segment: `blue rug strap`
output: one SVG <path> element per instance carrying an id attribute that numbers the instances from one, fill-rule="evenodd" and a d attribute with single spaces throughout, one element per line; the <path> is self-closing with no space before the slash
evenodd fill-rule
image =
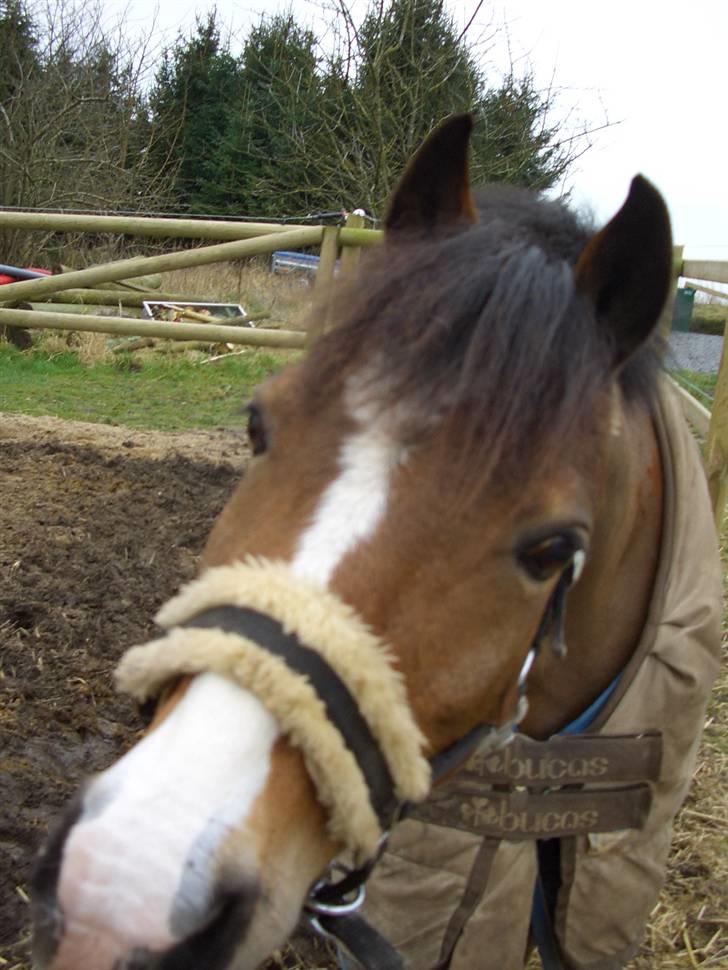
<path id="1" fill-rule="evenodd" d="M 618 684 L 621 678 L 621 672 L 613 680 L 597 698 L 586 708 L 584 712 L 558 732 L 558 735 L 573 735 L 582 733 L 588 729 L 597 718 L 602 711 Z"/>

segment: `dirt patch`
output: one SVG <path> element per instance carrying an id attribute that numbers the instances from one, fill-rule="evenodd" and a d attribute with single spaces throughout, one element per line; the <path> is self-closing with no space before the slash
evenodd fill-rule
<path id="1" fill-rule="evenodd" d="M 227 464 L 238 470 L 242 469 L 249 454 L 244 432 L 240 430 L 191 431 L 180 433 L 148 431 L 76 421 L 66 421 L 53 417 L 29 417 L 24 415 L 0 413 L 0 444 L 4 447 L 13 441 L 32 445 L 73 446 L 92 449 L 102 457 L 118 457 L 127 455 L 132 458 L 165 459 L 186 458 L 197 464 Z"/>
<path id="2" fill-rule="evenodd" d="M 247 451 L 239 435 L 219 432 L 173 435 L 6 415 L 0 417 L 0 773 L 0 954 L 12 965 L 26 958 L 27 906 L 24 894 L 31 863 L 50 823 L 87 774 L 105 767 L 133 742 L 142 725 L 133 703 L 113 691 L 110 674 L 124 649 L 149 637 L 156 608 L 191 575 L 211 525 L 236 483 Z"/>

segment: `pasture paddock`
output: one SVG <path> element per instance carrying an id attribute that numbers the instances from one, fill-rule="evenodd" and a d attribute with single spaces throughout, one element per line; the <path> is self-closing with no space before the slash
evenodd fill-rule
<path id="1" fill-rule="evenodd" d="M 654 613 L 645 611 L 655 578 L 659 592 L 666 573 L 654 565 L 673 549 L 671 537 L 660 545 L 661 507 L 673 512 L 668 500 L 682 488 L 681 479 L 666 474 L 664 507 L 655 426 L 659 432 L 661 417 L 650 421 L 645 398 L 630 397 L 641 381 L 645 390 L 650 389 L 648 356 L 637 356 L 637 348 L 651 331 L 664 298 L 670 273 L 669 227 L 664 203 L 646 181 L 636 178 L 624 207 L 600 235 L 592 237 L 576 225 L 562 235 L 564 214 L 552 213 L 551 234 L 535 232 L 516 205 L 514 223 L 499 218 L 496 204 L 472 236 L 461 231 L 464 223 L 474 221 L 474 209 L 464 181 L 470 119 L 456 117 L 434 134 L 407 172 L 395 196 L 386 224 L 395 242 L 399 233 L 420 232 L 440 219 L 447 230 L 436 242 L 447 241 L 452 265 L 464 272 L 474 239 L 486 240 L 489 259 L 467 273 L 470 284 L 490 306 L 470 317 L 475 297 L 468 292 L 447 328 L 472 322 L 475 331 L 462 330 L 449 342 L 445 363 L 457 371 L 443 371 L 441 306 L 446 290 L 437 289 L 435 304 L 410 307 L 411 321 L 396 300 L 381 301 L 388 281 L 394 281 L 388 262 L 398 259 L 394 247 L 386 251 L 379 267 L 387 265 L 371 288 L 373 310 L 364 302 L 303 367 L 279 380 L 278 413 L 274 396 L 267 398 L 276 434 L 272 460 L 258 465 L 217 524 L 206 550 L 204 562 L 213 567 L 196 586 L 166 608 L 162 622 L 181 629 L 150 645 L 151 653 L 137 650 L 125 658 L 120 682 L 140 699 L 155 695 L 171 674 L 186 674 L 208 669 L 225 674 L 226 668 L 212 665 L 234 658 L 237 665 L 260 649 L 244 639 L 256 637 L 247 626 L 231 645 L 228 621 L 220 616 L 220 604 L 242 607 L 248 623 L 260 624 L 260 612 L 290 629 L 291 623 L 306 645 L 328 629 L 336 631 L 321 651 L 331 664 L 342 662 L 343 643 L 350 632 L 358 645 L 347 674 L 338 673 L 347 684 L 350 675 L 366 687 L 355 691 L 359 705 L 387 756 L 385 800 L 373 797 L 381 794 L 381 781 L 365 772 L 332 778 L 330 753 L 317 762 L 307 736 L 291 737 L 306 752 L 308 773 L 285 741 L 272 752 L 277 730 L 272 714 L 285 732 L 293 729 L 280 718 L 300 711 L 294 699 L 266 710 L 248 694 L 235 693 L 221 681 L 205 676 L 191 685 L 189 695 L 197 700 L 210 687 L 230 701 L 228 752 L 253 750 L 261 769 L 271 773 L 270 804 L 264 802 L 249 828 L 233 826 L 205 808 L 210 793 L 215 798 L 217 789 L 185 782 L 190 770 L 207 765 L 207 758 L 191 758 L 182 743 L 170 749 L 168 725 L 146 736 L 122 766 L 90 783 L 81 806 L 72 809 L 62 835 L 51 841 L 35 877 L 36 953 L 43 966 L 56 957 L 65 968 L 83 965 L 116 966 L 132 952 L 134 962 L 148 962 L 141 952 L 169 952 L 171 964 L 184 955 L 183 965 L 218 948 L 217 966 L 230 964 L 230 946 L 244 937 L 244 965 L 252 967 L 294 926 L 306 890 L 325 860 L 335 855 L 335 842 L 349 847 L 360 862 L 374 853 L 380 828 L 387 830 L 394 812 L 393 799 L 407 802 L 425 794 L 428 771 L 416 753 L 424 741 L 411 719 L 413 714 L 426 735 L 429 751 L 440 753 L 471 732 L 475 723 L 498 725 L 510 716 L 517 725 L 525 712 L 509 713 L 525 690 L 526 675 L 542 642 L 552 644 L 553 655 L 539 653 L 529 685 L 531 706 L 523 722 L 526 733 L 545 739 L 611 683 L 630 655 L 645 615 L 650 632 Z M 353 476 L 363 498 L 363 441 L 376 437 L 384 483 L 397 479 L 392 506 L 399 512 L 393 519 L 409 526 L 408 543 L 397 545 L 396 554 L 386 548 L 388 530 L 380 529 L 357 549 L 358 561 L 376 560 L 372 550 L 383 548 L 390 565 L 422 553 L 428 522 L 442 519 L 449 526 L 459 558 L 428 555 L 415 576 L 420 578 L 420 614 L 410 585 L 400 597 L 390 581 L 375 600 L 364 569 L 345 570 L 328 583 L 335 565 L 349 547 L 328 549 L 337 556 L 321 555 L 317 544 L 310 555 L 307 532 L 291 568 L 267 564 L 259 558 L 244 560 L 245 553 L 285 559 L 287 547 L 270 522 L 311 530 L 321 542 L 318 517 L 311 524 L 298 487 L 301 459 L 309 470 L 309 485 L 326 486 L 325 472 L 337 467 L 332 446 L 344 428 L 346 449 L 339 454 L 349 457 L 352 440 L 362 447 L 343 462 L 342 477 L 350 490 Z M 653 691 L 639 702 L 635 717 L 614 722 L 616 729 L 646 731 L 655 717 L 667 713 L 667 695 L 677 713 L 664 726 L 665 766 L 659 782 L 670 818 L 681 803 L 703 720 L 704 704 L 717 659 L 717 563 L 706 569 L 705 583 L 695 586 L 694 626 L 686 625 L 686 640 L 677 637 L 675 625 L 656 623 L 655 627 L 669 634 L 666 649 L 693 650 L 701 692 L 690 703 L 684 691 L 661 693 L 659 673 L 653 667 Z M 422 396 L 422 360 L 429 361 L 429 374 L 441 396 L 435 399 L 435 414 L 461 418 L 465 404 L 475 420 L 463 432 L 465 444 L 477 441 L 481 451 L 467 453 L 483 462 L 488 473 L 497 467 L 497 479 L 484 475 L 478 498 L 481 513 L 475 517 L 473 506 L 447 502 L 442 479 L 466 453 L 441 450 L 435 463 L 432 438 L 444 425 L 430 420 L 422 449 L 411 448 L 415 424 L 412 409 L 418 395 L 407 399 L 411 407 L 401 411 L 403 387 L 415 387 Z M 577 935 L 576 951 L 593 954 L 574 962 L 591 964 L 602 943 L 621 962 L 637 943 L 660 884 L 646 880 L 650 864 L 644 846 L 627 848 L 624 841 L 616 849 L 628 869 L 636 856 L 643 868 L 627 907 L 604 931 L 613 934 L 610 942 L 583 933 L 587 912 L 569 930 Z M 363 323 L 369 324 L 381 311 L 377 307 L 386 306 L 389 314 L 378 320 L 380 338 L 403 342 L 403 376 L 392 372 L 380 356 L 379 389 L 386 389 L 393 419 L 388 438 L 363 407 L 362 380 L 373 388 L 372 365 L 364 365 Z M 343 403 L 354 432 L 342 418 L 337 425 L 336 398 L 330 395 L 322 426 L 311 429 L 320 444 L 314 453 L 301 427 L 291 436 L 280 415 L 297 410 L 299 421 L 315 415 L 316 393 L 307 396 L 305 383 L 313 374 L 321 384 L 321 364 Z M 704 516 L 698 523 L 694 504 L 692 527 L 686 514 L 674 534 L 670 517 L 664 535 L 676 535 L 674 549 L 680 563 L 683 555 L 701 565 L 711 538 Z M 580 647 L 570 662 L 571 679 L 548 677 L 566 651 L 562 635 L 563 606 L 568 586 L 579 577 L 590 540 L 594 538 L 592 554 L 583 583 L 575 591 L 569 618 L 569 639 L 576 630 Z M 530 317 L 521 306 L 519 341 L 514 343 L 512 317 L 492 313 L 500 288 L 477 275 L 485 267 L 496 275 L 508 302 L 512 286 L 530 302 Z M 597 871 L 587 903 L 595 917 L 627 898 L 615 893 L 614 880 L 602 879 Z M 352 611 L 352 606 L 393 649 L 406 680 L 412 712 L 372 635 Z M 229 853 L 220 868 L 207 843 L 198 843 L 199 824 L 186 825 L 198 809 L 203 823 L 208 819 Z M 525 290 L 503 269 L 513 241 L 506 232 L 515 227 L 525 230 L 516 249 L 529 286 Z M 519 503 L 503 485 L 515 483 L 516 457 L 527 447 L 530 461 L 540 461 L 528 479 L 520 478 Z M 520 579 L 507 587 L 517 609 L 506 609 L 502 595 L 497 608 L 484 611 L 483 589 L 500 590 L 514 572 Z M 251 442 L 256 455 L 267 450 L 263 404 L 251 414 Z M 502 937 L 502 924 L 493 926 L 483 940 L 510 941 L 513 964 L 519 962 L 526 937 Z M 277 485 L 289 490 L 288 515 L 282 514 L 263 469 L 277 471 Z M 459 649 L 448 653 L 446 670 L 427 669 L 424 660 L 438 657 L 449 632 Z M 696 457 L 688 444 L 675 444 L 675 469 L 689 452 L 690 483 L 695 482 Z M 421 353 L 408 363 L 415 335 L 402 324 L 424 322 L 426 337 L 418 337 Z M 189 685 L 184 678 L 173 695 L 165 699 L 159 721 L 170 713 Z M 228 796 L 230 776 L 244 781 L 240 768 L 218 775 L 221 804 Z M 196 731 L 210 732 L 210 743 L 221 724 L 212 725 L 205 711 L 204 722 L 180 715 L 183 724 L 197 723 Z M 412 254 L 427 252 L 425 245 L 420 249 L 402 247 L 399 270 L 413 271 Z M 644 833 L 650 840 L 663 822 L 656 800 Z M 344 390 L 337 382 L 343 361 L 360 367 Z M 461 936 L 458 926 L 451 942 L 438 942 L 423 963 L 430 966 L 433 952 L 449 953 Z M 458 663 L 470 678 L 468 695 L 456 690 L 454 669 Z M 669 571 L 669 577 L 679 576 L 676 595 L 692 595 L 690 575 Z M 313 596 L 308 581 L 318 584 L 319 605 L 301 611 L 302 596 Z M 488 355 L 459 359 L 466 337 Z M 682 651 L 661 672 L 679 671 L 689 655 Z M 137 888 L 127 893 L 124 907 L 114 892 L 121 881 Z M 178 789 L 166 778 L 168 766 L 182 758 L 183 770 L 172 774 Z M 526 908 L 530 883 L 527 872 L 518 899 Z M 179 824 L 169 828 L 162 806 L 168 803 Z M 414 480 L 424 486 L 425 509 L 415 499 Z M 653 888 L 637 909 L 639 928 L 634 922 L 636 901 L 648 885 Z M 130 763 L 147 766 L 134 786 Z M 590 833 L 635 827 L 624 821 L 609 828 L 589 828 Z M 280 778 L 286 779 L 287 800 L 275 797 Z M 471 401 L 489 396 L 488 409 L 471 409 Z M 676 769 L 674 759 L 683 748 L 689 766 Z M 321 717 L 315 696 L 307 708 L 310 718 Z M 340 769 L 353 759 L 345 747 L 337 761 Z M 150 787 L 156 794 L 157 814 L 149 815 Z M 505 403 L 500 412 L 491 392 L 497 386 Z M 376 525 L 379 505 L 362 505 L 373 513 L 367 521 Z M 204 851 L 199 865 L 188 866 L 193 851 Z M 529 395 L 517 396 L 528 369 Z M 328 837 L 324 832 L 323 805 L 330 809 Z M 457 438 L 455 421 L 444 426 L 451 440 Z M 430 471 L 429 478 L 413 474 L 412 464 Z M 533 314 L 548 292 L 554 301 Z M 532 644 L 523 664 L 514 662 L 525 653 L 524 641 Z M 587 844 L 572 842 L 575 859 Z M 594 852 L 587 873 L 601 866 Z M 348 743 L 347 721 L 336 720 Z M 675 425 L 682 443 L 686 434 L 679 419 Z M 113 822 L 120 817 L 126 834 L 120 835 Z M 484 341 L 480 329 L 485 319 L 490 340 Z M 404 500 L 415 511 L 401 518 Z M 691 680 L 686 671 L 681 683 L 689 692 Z M 516 441 L 507 439 L 504 429 L 516 430 Z M 637 365 L 625 366 L 617 380 L 615 373 L 628 359 Z M 491 439 L 479 423 L 487 416 Z M 264 699 L 268 707 L 275 701 L 269 689 Z M 315 612 L 326 604 L 326 622 Z M 621 529 L 614 532 L 614 504 Z M 649 701 L 661 710 L 646 715 Z M 363 786 L 365 778 L 372 793 L 371 804 Z M 354 800 L 355 790 L 358 815 L 347 808 Z M 575 343 L 571 326 L 579 325 L 579 337 Z M 613 894 L 595 902 L 608 886 Z M 615 488 L 604 491 L 603 481 L 611 480 Z M 621 614 L 614 613 L 612 602 L 621 603 Z M 312 779 L 318 787 L 318 803 L 311 788 Z M 534 520 L 539 515 L 542 529 L 535 532 Z M 269 672 L 261 685 L 270 687 L 272 678 Z M 331 493 L 339 499 L 338 477 Z M 152 761 L 139 751 L 156 751 Z M 185 713 L 198 701 L 183 702 Z M 537 242 L 544 248 L 534 263 Z M 239 680 L 243 686 L 255 690 L 253 682 Z M 694 949 L 686 936 L 686 945 L 694 960 Z M 287 819 L 283 825 L 276 815 L 276 808 Z M 322 725 L 318 730 L 319 739 L 328 736 Z M 296 643 L 295 658 L 301 659 L 300 643 Z M 178 809 L 179 798 L 187 806 L 184 813 Z M 119 817 L 110 809 L 122 804 Z M 300 689 L 311 692 L 310 684 L 303 682 Z M 376 729 L 371 718 L 380 710 Z M 104 842 L 117 850 L 103 852 Z M 639 278 L 650 281 L 641 291 Z M 527 572 L 532 584 L 520 582 Z M 513 204 L 513 196 L 506 198 L 505 208 Z M 564 259 L 576 267 L 569 273 Z M 341 750 L 341 736 L 332 739 Z M 220 927 L 229 931 L 217 939 Z M 17 295 L 26 284 L 16 284 Z M 230 569 L 226 564 L 244 559 Z M 394 712 L 400 720 L 391 726 Z M 254 712 L 256 732 L 250 726 Z M 255 903 L 261 888 L 261 906 Z M 339 591 L 343 602 L 332 598 Z M 420 281 L 419 292 L 428 293 Z M 399 299 L 406 295 L 400 285 Z"/>
<path id="2" fill-rule="evenodd" d="M 155 433 L 48 419 L 3 415 L 0 421 L 0 443 L 3 507 L 0 534 L 0 640 L 0 764 L 3 797 L 0 804 L 0 966 L 5 970 L 29 970 L 27 880 L 32 860 L 49 824 L 87 773 L 105 766 L 133 743 L 143 723 L 129 699 L 111 690 L 111 673 L 125 647 L 150 635 L 153 612 L 181 581 L 191 576 L 205 537 L 248 457 L 247 445 L 237 433 Z M 728 768 L 728 675 L 716 687 L 694 784 L 677 824 L 667 883 L 640 953 L 629 970 L 682 970 L 693 967 L 718 968 L 728 963 L 725 915 L 728 910 L 725 785 Z M 270 967 L 315 968 L 326 963 L 302 942 L 286 950 Z"/>

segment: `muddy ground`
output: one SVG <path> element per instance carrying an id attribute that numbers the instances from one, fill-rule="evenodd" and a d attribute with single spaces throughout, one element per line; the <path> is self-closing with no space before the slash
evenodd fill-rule
<path id="1" fill-rule="evenodd" d="M 107 765 L 135 740 L 143 724 L 133 704 L 111 689 L 111 672 L 124 649 L 149 637 L 155 610 L 193 571 L 209 528 L 241 474 L 247 449 L 239 434 L 222 432 L 171 435 L 0 414 L 0 968 L 18 970 L 28 967 L 27 882 L 32 861 L 50 823 L 86 775 Z M 680 967 L 728 967 L 725 790 L 725 738 L 726 684 L 717 693 L 693 792 L 678 824 L 669 881 L 633 970 L 669 970 Z M 288 950 L 280 965 L 302 967 L 304 958 Z"/>
<path id="2" fill-rule="evenodd" d="M 32 860 L 49 824 L 85 775 L 107 765 L 132 743 L 142 725 L 134 704 L 111 689 L 111 672 L 124 649 L 149 637 L 156 608 L 195 570 L 196 561 L 212 522 L 237 481 L 246 451 L 240 436 L 227 433 L 160 435 L 81 424 L 0 415 L 0 956 L 12 965 L 26 958 L 27 907 L 25 889 Z"/>

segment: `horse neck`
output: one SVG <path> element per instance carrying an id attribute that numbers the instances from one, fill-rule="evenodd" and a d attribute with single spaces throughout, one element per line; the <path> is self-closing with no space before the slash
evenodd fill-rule
<path id="1" fill-rule="evenodd" d="M 614 403 L 609 441 L 595 497 L 595 525 L 588 566 L 569 596 L 566 621 L 567 658 L 559 659 L 549 648 L 542 651 L 529 679 L 529 713 L 524 722 L 524 731 L 535 737 L 547 737 L 578 717 L 621 672 L 640 641 L 650 603 L 659 556 L 663 509 L 663 482 L 661 458 L 653 419 L 645 407 L 626 404 L 620 395 Z"/>

